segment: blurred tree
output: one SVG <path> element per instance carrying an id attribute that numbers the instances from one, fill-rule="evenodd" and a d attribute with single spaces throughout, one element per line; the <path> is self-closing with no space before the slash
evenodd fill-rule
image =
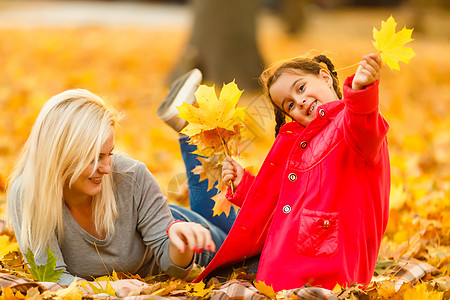
<path id="1" fill-rule="evenodd" d="M 270 8 L 274 10 L 278 13 L 280 18 L 284 25 L 286 32 L 290 34 L 295 34 L 301 31 L 304 27 L 306 23 L 305 20 L 307 16 L 306 10 L 310 2 L 314 2 L 310 0 L 273 0 L 267 3 Z"/>
<path id="2" fill-rule="evenodd" d="M 402 0 L 353 0 L 348 4 L 352 5 L 361 6 L 376 6 L 380 7 L 387 6 L 394 6 L 398 5 L 401 1 Z"/>
<path id="3" fill-rule="evenodd" d="M 263 69 L 263 64 L 256 40 L 256 18 L 261 0 L 190 0 L 195 16 L 191 37 L 182 57 L 172 74 L 172 79 L 195 67 L 199 68 L 203 72 L 204 81 L 219 84 L 226 83 L 235 79 L 240 88 L 251 90 L 259 88 L 258 78 Z"/>
<path id="4" fill-rule="evenodd" d="M 446 0 L 403 0 L 402 2 L 403 8 L 409 10 L 411 15 L 411 19 L 409 27 L 413 27 L 416 33 L 427 33 L 427 17 L 435 17 L 430 14 L 433 9 L 438 10 L 446 9 L 450 9 L 450 1 Z"/>

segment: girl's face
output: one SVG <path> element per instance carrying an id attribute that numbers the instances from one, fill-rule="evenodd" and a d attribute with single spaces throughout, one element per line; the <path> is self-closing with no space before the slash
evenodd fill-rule
<path id="1" fill-rule="evenodd" d="M 281 110 L 285 112 L 294 120 L 306 127 L 316 116 L 317 107 L 323 104 L 334 101 L 339 99 L 332 86 L 333 80 L 328 71 L 321 69 L 319 75 L 311 74 L 307 74 L 300 71 L 286 72 L 282 73 L 269 89 L 270 96 L 274 102 Z"/>
<path id="2" fill-rule="evenodd" d="M 103 175 L 108 175 L 111 171 L 112 151 L 114 147 L 114 131 L 112 130 L 111 134 L 102 147 L 100 153 L 98 160 L 97 168 L 94 170 L 95 163 L 93 161 L 72 184 L 71 188 L 66 184 L 63 192 L 65 201 L 81 202 L 97 194 L 101 191 L 101 184 L 103 179 Z"/>

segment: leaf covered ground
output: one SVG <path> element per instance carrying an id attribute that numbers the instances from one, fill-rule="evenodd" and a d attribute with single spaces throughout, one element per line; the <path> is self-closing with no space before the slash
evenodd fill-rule
<path id="1" fill-rule="evenodd" d="M 189 29 L 174 27 L 163 28 L 104 28 L 100 27 L 0 29 L 0 202 L 0 218 L 4 217 L 4 185 L 18 154 L 43 103 L 53 95 L 70 88 L 86 88 L 100 95 L 125 114 L 117 134 L 116 149 L 146 163 L 172 202 L 185 204 L 187 196 L 183 167 L 175 133 L 156 118 L 156 109 L 165 96 L 169 85 L 167 78 L 179 58 L 189 37 Z M 449 268 L 450 264 L 450 118 L 448 114 L 450 107 L 450 41 L 440 35 L 438 29 L 450 31 L 450 15 L 431 11 L 423 16 L 431 20 L 427 34 L 415 31 L 410 45 L 417 54 L 408 65 L 400 64 L 401 72 L 383 68 L 380 87 L 381 110 L 391 126 L 388 137 L 390 146 L 392 182 L 390 219 L 380 253 L 380 262 L 377 268 L 378 282 L 374 284 L 374 292 L 371 297 L 379 298 L 432 299 L 450 298 Z M 338 69 L 354 64 L 365 54 L 373 50 L 371 42 L 372 28 L 392 14 L 400 26 L 414 27 L 408 23 L 412 19 L 407 11 L 400 10 L 315 11 L 303 33 L 295 36 L 286 35 L 278 21 L 270 16 L 265 16 L 259 23 L 259 45 L 265 61 L 270 64 L 278 60 L 306 53 L 313 49 L 326 53 L 333 58 Z M 252 136 L 241 152 L 241 160 L 244 166 L 253 166 L 257 171 L 273 140 L 273 119 L 270 109 L 265 100 L 245 90 L 240 100 L 250 116 Z M 403 255 L 426 262 L 440 270 L 439 275 L 425 277 L 424 283 L 395 291 L 391 282 L 380 277 L 389 273 Z M 13 269 L 20 275 L 26 276 L 25 271 L 15 268 L 20 262 L 15 253 L 2 258 L 2 269 Z M 0 258 L 16 246 L 5 230 L 0 237 Z M 342 299 L 364 298 L 364 293 L 355 288 L 339 289 Z M 355 70 L 343 69 L 339 74 L 342 81 Z M 160 281 L 163 286 L 177 285 L 172 281 Z"/>

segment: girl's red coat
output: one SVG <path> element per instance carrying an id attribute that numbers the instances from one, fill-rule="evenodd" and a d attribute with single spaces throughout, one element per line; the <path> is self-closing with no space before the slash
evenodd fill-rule
<path id="1" fill-rule="evenodd" d="M 317 110 L 317 117 L 305 128 L 294 121 L 283 126 L 260 170 L 256 177 L 246 172 L 234 195 L 228 192 L 228 199 L 241 207 L 238 217 L 227 238 L 212 261 L 196 280 L 201 280 L 216 267 L 233 263 L 262 252 L 258 270 L 257 279 L 277 290 L 296 288 L 308 283 L 331 289 L 338 283 L 342 285 L 355 283 L 366 284 L 370 282 L 376 263 L 380 245 L 388 219 L 390 183 L 390 169 L 386 136 L 389 126 L 378 110 L 378 81 L 360 91 L 351 90 L 352 77 L 348 77 L 344 85 L 344 100 L 323 104 Z"/>

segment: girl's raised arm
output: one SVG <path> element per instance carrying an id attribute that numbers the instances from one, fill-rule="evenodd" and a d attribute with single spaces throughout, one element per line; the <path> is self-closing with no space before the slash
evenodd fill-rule
<path id="1" fill-rule="evenodd" d="M 374 53 L 364 56 L 354 76 L 348 78 L 344 84 L 344 101 L 346 105 L 346 114 L 344 126 L 345 130 L 346 141 L 354 147 L 364 158 L 366 162 L 372 164 L 377 162 L 377 157 L 386 135 L 389 128 L 388 124 L 379 111 L 378 79 L 379 79 L 382 61 L 379 55 Z"/>
<path id="2" fill-rule="evenodd" d="M 352 84 L 352 90 L 360 90 L 374 82 L 379 78 L 381 69 L 382 61 L 380 55 L 372 53 L 371 54 L 363 56 L 363 60 L 361 61 L 359 66 L 355 74 Z"/>

